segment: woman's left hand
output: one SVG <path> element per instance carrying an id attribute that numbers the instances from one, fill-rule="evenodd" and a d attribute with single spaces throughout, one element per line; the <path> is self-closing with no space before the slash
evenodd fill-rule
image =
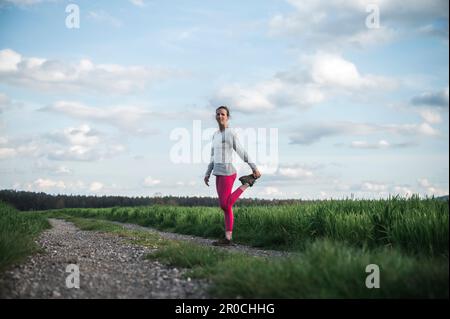
<path id="1" fill-rule="evenodd" d="M 253 170 L 253 174 L 254 178 L 258 179 L 261 175 L 262 174 L 258 171 L 260 170 L 255 170 L 254 172 Z"/>

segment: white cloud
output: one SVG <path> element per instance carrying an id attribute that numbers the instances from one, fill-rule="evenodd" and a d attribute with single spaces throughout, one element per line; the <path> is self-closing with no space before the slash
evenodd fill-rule
<path id="1" fill-rule="evenodd" d="M 63 114 L 76 119 L 86 120 L 90 120 L 111 125 L 129 133 L 141 135 L 157 134 L 159 131 L 153 128 L 149 127 L 154 120 L 167 119 L 174 119 L 180 116 L 175 113 L 164 113 L 154 112 L 142 107 L 132 106 L 94 107 L 85 105 L 81 103 L 70 101 L 58 101 L 49 106 L 38 109 L 41 111 L 51 112 Z"/>
<path id="2" fill-rule="evenodd" d="M 102 190 L 104 186 L 102 183 L 98 182 L 92 182 L 89 187 L 89 190 L 92 192 L 97 192 Z"/>
<path id="3" fill-rule="evenodd" d="M 72 174 L 72 171 L 66 167 L 64 166 L 58 166 L 54 173 L 57 175 L 61 175 Z"/>
<path id="4" fill-rule="evenodd" d="M 386 184 L 370 182 L 363 182 L 360 189 L 363 191 L 376 192 L 383 192 L 387 191 L 388 187 Z"/>
<path id="5" fill-rule="evenodd" d="M 442 122 L 442 118 L 440 114 L 440 113 L 435 110 L 431 109 L 422 109 L 418 111 L 420 112 L 419 113 L 424 120 L 428 123 L 433 124 L 441 123 Z"/>
<path id="6" fill-rule="evenodd" d="M 389 147 L 389 143 L 388 142 L 384 140 L 380 140 L 378 143 L 372 144 L 371 144 L 366 141 L 353 141 L 350 145 L 354 148 L 384 148 Z"/>
<path id="7" fill-rule="evenodd" d="M 73 146 L 80 146 L 91 147 L 100 143 L 100 138 L 99 133 L 92 129 L 87 124 L 83 124 L 78 127 L 73 127 L 65 128 L 62 133 L 52 133 L 50 136 L 56 140 L 60 141 L 62 143 L 67 143 Z"/>
<path id="8" fill-rule="evenodd" d="M 269 186 L 270 187 L 266 187 L 261 191 L 259 193 L 260 195 L 267 196 L 278 196 L 282 195 L 282 193 L 278 188 Z"/>
<path id="9" fill-rule="evenodd" d="M 266 111 L 285 106 L 294 106 L 298 108 L 306 108 L 324 101 L 333 96 L 341 94 L 347 94 L 351 97 L 360 94 L 371 94 L 392 89 L 397 86 L 397 81 L 385 77 L 368 74 L 361 74 L 355 64 L 339 55 L 321 52 L 311 55 L 303 55 L 300 59 L 300 64 L 287 71 L 278 72 L 270 79 L 248 86 L 237 84 L 226 85 L 218 89 L 209 102 L 213 105 L 233 105 L 234 109 L 243 112 Z"/>
<path id="10" fill-rule="evenodd" d="M 78 127 L 70 127 L 66 128 L 61 131 L 57 130 L 37 136 L 26 138 L 14 138 L 8 139 L 7 143 L 2 146 L 2 150 L 3 156 L 11 158 L 22 158 L 26 157 L 37 158 L 46 157 L 51 160 L 86 161 L 96 161 L 101 160 L 119 155 L 126 151 L 126 147 L 113 139 L 106 136 L 104 134 L 93 129 L 88 124 L 83 124 Z"/>
<path id="11" fill-rule="evenodd" d="M 399 195 L 403 197 L 406 196 L 410 196 L 413 192 L 412 188 L 408 185 L 398 185 L 376 181 L 364 181 L 351 185 L 343 181 L 337 179 L 333 179 L 325 183 L 326 186 L 318 192 L 320 198 L 349 198 L 353 199 L 382 198 L 387 198 L 391 196 Z"/>
<path id="12" fill-rule="evenodd" d="M 88 194 L 93 193 L 104 192 L 108 190 L 113 190 L 118 188 L 116 184 L 112 184 L 111 186 L 107 186 L 101 182 L 95 181 L 87 184 L 81 180 L 69 181 L 47 178 L 39 178 L 31 182 L 13 182 L 13 188 L 19 190 L 35 191 L 36 192 L 42 191 L 48 193 L 69 194 Z"/>
<path id="13" fill-rule="evenodd" d="M 1 114 L 6 111 L 10 111 L 19 109 L 24 107 L 24 104 L 20 102 L 16 101 L 13 100 L 5 94 L 0 92 L 0 114 Z"/>
<path id="14" fill-rule="evenodd" d="M 66 187 L 65 183 L 63 181 L 53 180 L 49 179 L 39 178 L 33 183 L 37 189 L 45 189 L 52 188 L 65 189 Z"/>
<path id="15" fill-rule="evenodd" d="M 396 84 L 391 80 L 378 76 L 368 75 L 362 76 L 359 72 L 355 64 L 342 58 L 341 56 L 334 54 L 320 52 L 312 56 L 303 58 L 304 62 L 311 64 L 310 73 L 313 81 L 322 87 L 328 87 L 336 89 L 357 89 L 355 90 L 375 88 L 392 87 Z"/>
<path id="16" fill-rule="evenodd" d="M 271 97 L 273 95 L 281 91 L 283 87 L 281 82 L 276 80 L 262 82 L 252 87 L 243 88 L 238 84 L 232 84 L 221 87 L 212 99 L 211 104 L 216 105 L 233 105 L 234 109 L 244 112 L 252 112 L 255 108 L 259 110 L 270 110 L 275 108 L 275 104 Z"/>
<path id="17" fill-rule="evenodd" d="M 419 178 L 418 182 L 420 186 L 426 188 L 431 186 L 430 181 L 429 183 L 428 179 L 424 178 L 420 179 Z"/>
<path id="18" fill-rule="evenodd" d="M 365 123 L 343 122 L 324 124 L 323 123 L 302 125 L 302 129 L 295 129 L 290 137 L 290 144 L 304 144 L 306 145 L 318 142 L 323 138 L 341 135 L 347 135 L 351 136 L 360 135 L 367 135 L 377 133 L 386 133 L 402 135 L 409 137 L 412 135 L 420 136 L 437 137 L 441 136 L 440 132 L 427 123 L 413 124 L 377 124 Z M 401 143 L 400 146 L 414 145 L 410 143 Z M 353 147 L 358 146 L 353 143 Z"/>
<path id="19" fill-rule="evenodd" d="M 144 179 L 143 185 L 147 187 L 152 187 L 160 184 L 161 182 L 161 181 L 150 176 L 149 176 Z"/>
<path id="20" fill-rule="evenodd" d="M 393 184 L 373 181 L 366 181 L 343 188 L 338 186 L 337 182 L 332 183 L 334 187 L 333 191 L 343 191 L 346 193 L 350 192 L 356 195 L 356 198 L 386 198 L 398 195 L 402 197 L 409 197 L 414 194 L 418 194 L 422 196 L 440 196 L 448 194 L 448 189 L 443 189 L 431 184 L 426 178 L 418 179 L 418 188 L 413 187 L 410 185 Z"/>
<path id="21" fill-rule="evenodd" d="M 349 186 L 347 189 L 343 189 L 347 195 L 349 193 L 354 194 L 355 198 L 385 198 L 396 195 L 405 196 L 409 194 L 409 190 L 408 186 L 404 186 L 394 185 L 387 183 L 372 181 L 363 181 L 363 182 Z"/>
<path id="22" fill-rule="evenodd" d="M 327 1 L 305 0 L 287 0 L 295 8 L 294 12 L 286 14 L 277 14 L 270 19 L 269 26 L 269 34 L 273 36 L 285 35 L 302 41 L 302 50 L 306 47 L 314 47 L 329 48 L 337 50 L 350 46 L 357 47 L 366 47 L 370 45 L 381 45 L 398 37 L 413 33 L 425 34 L 419 31 L 421 26 L 432 24 L 437 29 L 436 21 L 443 20 L 448 20 L 448 0 L 426 1 L 415 0 L 408 1 L 408 5 L 404 5 L 404 1 L 398 0 L 331 0 Z M 380 28 L 367 28 L 366 19 L 371 12 L 365 11 L 369 4 L 374 4 L 379 8 L 380 16 Z M 447 25 L 439 27 L 440 34 L 448 34 L 448 22 Z"/>
<path id="23" fill-rule="evenodd" d="M 434 196 L 439 196 L 448 195 L 449 193 L 448 185 L 446 189 L 444 189 L 432 184 L 427 178 L 419 178 L 418 181 L 418 185 L 424 190 L 426 195 L 431 196 L 436 195 Z"/>
<path id="24" fill-rule="evenodd" d="M 6 159 L 15 157 L 17 154 L 16 150 L 15 149 L 6 147 L 7 148 L 0 147 L 0 160 L 2 159 Z"/>
<path id="25" fill-rule="evenodd" d="M 42 173 L 43 172 L 47 173 L 51 175 L 72 175 L 72 170 L 67 167 L 63 165 L 54 165 L 47 162 L 44 162 L 38 159 L 38 160 L 34 162 L 32 169 L 32 172 L 38 172 Z"/>
<path id="26" fill-rule="evenodd" d="M 415 193 L 411 188 L 403 186 L 394 186 L 393 191 L 394 189 L 394 193 L 399 195 L 402 197 L 409 197 L 413 195 Z"/>
<path id="27" fill-rule="evenodd" d="M 127 94 L 142 90 L 148 87 L 154 81 L 166 79 L 170 77 L 182 76 L 182 72 L 159 67 L 135 66 L 125 66 L 114 64 L 95 64 L 88 59 L 83 59 L 76 63 L 70 63 L 57 60 L 51 60 L 43 58 L 28 57 L 24 57 L 20 54 L 10 49 L 0 50 L 0 83 L 4 83 L 24 87 L 28 87 L 36 90 L 80 92 L 85 91 L 110 94 Z"/>
<path id="28" fill-rule="evenodd" d="M 314 164 L 296 163 L 292 164 L 284 163 L 279 165 L 276 170 L 271 171 L 267 172 L 264 168 L 264 166 L 259 166 L 260 170 L 264 176 L 264 180 L 270 183 L 280 185 L 292 185 L 292 183 L 301 183 L 305 182 L 312 183 L 318 183 L 322 182 L 322 177 L 317 173 L 327 165 L 323 164 Z"/>
<path id="29" fill-rule="evenodd" d="M 0 72 L 13 72 L 18 70 L 18 65 L 21 61 L 21 55 L 14 51 L 9 49 L 4 49 L 6 50 L 0 50 Z"/>
<path id="30" fill-rule="evenodd" d="M 396 148 L 400 148 L 412 146 L 416 145 L 416 144 L 412 142 L 398 143 L 391 143 L 385 140 L 380 140 L 377 142 L 373 143 L 366 141 L 353 141 L 349 144 L 351 148 L 360 149 L 381 149 Z M 337 144 L 337 146 L 341 146 L 343 144 Z"/>
<path id="31" fill-rule="evenodd" d="M 140 7 L 144 7 L 145 5 L 144 0 L 128 0 L 134 5 Z"/>
<path id="32" fill-rule="evenodd" d="M 324 199 L 329 197 L 328 193 L 324 191 L 320 191 L 319 193 L 321 198 L 323 198 Z"/>
<path id="33" fill-rule="evenodd" d="M 107 185 L 101 182 L 97 181 L 86 183 L 80 180 L 65 180 L 46 178 L 39 178 L 31 182 L 19 182 L 17 181 L 13 183 L 13 188 L 17 190 L 38 191 L 36 192 L 42 191 L 51 194 L 51 193 L 66 194 L 83 194 L 88 195 L 92 193 L 108 193 L 114 190 L 117 194 L 121 194 L 119 191 L 130 190 L 126 188 L 120 188 L 114 183 Z"/>
<path id="34" fill-rule="evenodd" d="M 293 178 L 306 178 L 311 177 L 314 175 L 312 171 L 305 169 L 301 167 L 284 167 L 286 168 L 281 167 L 280 169 L 279 167 L 279 175 L 284 177 Z"/>
<path id="35" fill-rule="evenodd" d="M 94 161 L 115 156 L 123 153 L 126 149 L 124 145 L 111 141 L 107 141 L 103 134 L 93 129 L 87 124 L 84 124 L 78 127 L 69 127 L 64 129 L 63 132 L 53 132 L 45 135 L 47 139 L 57 144 L 57 147 L 50 149 L 48 156 L 50 159 L 57 160 Z"/>
<path id="36" fill-rule="evenodd" d="M 197 181 L 192 180 L 190 181 L 178 181 L 174 184 L 178 187 L 193 186 L 194 186 L 198 185 Z"/>

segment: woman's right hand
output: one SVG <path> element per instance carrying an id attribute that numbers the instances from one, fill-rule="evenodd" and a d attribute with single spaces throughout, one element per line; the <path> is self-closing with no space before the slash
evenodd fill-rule
<path id="1" fill-rule="evenodd" d="M 258 169 L 257 169 L 253 171 L 253 175 L 255 179 L 257 179 L 261 177 L 261 174 Z"/>
<path id="2" fill-rule="evenodd" d="M 211 176 L 205 176 L 204 179 L 205 184 L 208 186 L 209 186 L 209 177 Z"/>

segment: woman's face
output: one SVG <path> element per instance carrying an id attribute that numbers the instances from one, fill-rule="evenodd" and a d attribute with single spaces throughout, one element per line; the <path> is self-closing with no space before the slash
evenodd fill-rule
<path id="1" fill-rule="evenodd" d="M 217 121 L 219 125 L 224 125 L 225 127 L 228 121 L 227 111 L 225 109 L 221 108 L 217 110 L 216 111 L 216 121 Z"/>

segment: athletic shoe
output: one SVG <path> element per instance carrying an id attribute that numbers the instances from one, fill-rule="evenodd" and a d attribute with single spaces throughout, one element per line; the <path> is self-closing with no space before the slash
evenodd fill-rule
<path id="1" fill-rule="evenodd" d="M 215 246 L 231 246 L 233 245 L 231 240 L 229 240 L 225 238 L 221 239 L 220 239 L 212 243 Z"/>
<path id="2" fill-rule="evenodd" d="M 250 174 L 250 175 L 243 176 L 239 178 L 239 179 L 243 185 L 246 184 L 247 184 L 251 187 L 252 187 L 256 180 L 253 175 L 254 174 Z"/>

